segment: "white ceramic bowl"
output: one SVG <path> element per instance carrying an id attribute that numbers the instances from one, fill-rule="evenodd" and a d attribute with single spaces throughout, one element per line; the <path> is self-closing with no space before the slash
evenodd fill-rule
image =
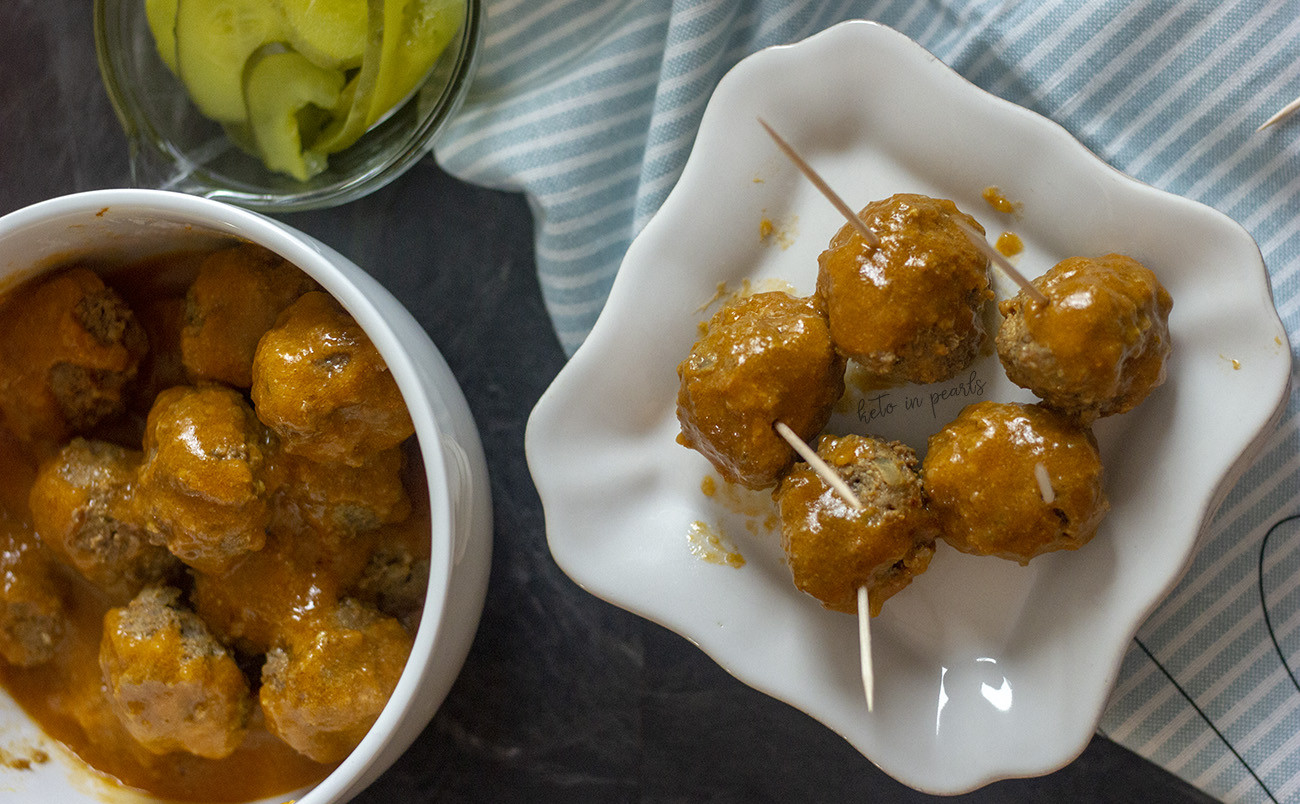
<path id="1" fill-rule="evenodd" d="M 425 608 L 408 663 L 384 711 L 360 744 L 329 776 L 313 788 L 267 799 L 268 804 L 294 798 L 301 804 L 345 801 L 373 781 L 408 747 L 428 723 L 459 672 L 476 630 L 485 595 L 491 548 L 491 507 L 486 467 L 477 431 L 457 382 L 430 339 L 407 310 L 375 280 L 342 255 L 309 236 L 259 214 L 200 197 L 153 190 L 103 190 L 71 195 L 32 205 L 0 218 L 0 287 L 87 255 L 108 266 L 166 252 L 242 240 L 258 243 L 298 266 L 338 299 L 366 331 L 389 366 L 410 411 L 425 464 L 432 516 L 430 573 Z M 0 742 L 9 753 L 22 757 L 25 748 L 42 746 L 55 760 L 22 771 L 0 764 L 0 789 L 29 801 L 92 802 L 124 799 L 122 789 L 103 782 L 67 753 L 56 749 L 8 696 L 0 692 Z"/>
<path id="2" fill-rule="evenodd" d="M 839 733 L 883 769 L 913 787 L 937 793 L 959 793 L 1000 778 L 1046 773 L 1069 762 L 1090 740 L 1135 629 L 1182 574 L 1202 529 L 1281 412 L 1290 375 L 1290 354 L 1257 246 L 1240 226 L 1210 208 L 1153 189 L 1111 169 L 1053 122 L 978 90 L 901 33 L 856 21 L 746 59 L 722 80 L 706 110 L 692 154 L 672 194 L 629 249 L 600 320 L 532 413 L 525 444 L 544 507 L 550 547 L 559 565 L 585 589 L 690 638 L 737 678 L 808 713 Z M 806 295 L 814 290 L 818 256 L 843 220 L 777 149 L 755 120 L 761 116 L 783 134 L 856 208 L 901 191 L 951 198 L 995 234 L 1009 228 L 1025 240 L 1020 269 L 1035 276 L 1066 256 L 1128 252 L 1155 270 L 1174 296 L 1169 381 L 1135 410 L 1096 424 L 1113 508 L 1093 542 L 1077 552 L 1042 556 L 1024 568 L 1000 559 L 967 556 L 941 544 L 928 571 L 887 603 L 874 624 L 876 712 L 865 711 L 859 672 L 855 618 L 827 611 L 794 587 L 770 518 L 771 494 L 700 488 L 712 469 L 702 456 L 675 444 L 676 368 L 698 336 L 697 323 L 717 309 L 718 283 L 733 291 L 776 284 Z M 951 382 L 867 392 L 855 388 L 827 432 L 874 432 L 924 449 L 927 437 L 977 399 L 1028 399 L 990 354 Z M 688 536 L 696 522 L 728 538 L 746 562 L 740 569 L 696 557 L 702 541 Z M 980 196 L 992 184 L 1024 206 L 1016 216 L 994 212 Z M 999 298 L 1013 290 L 999 280 Z"/>

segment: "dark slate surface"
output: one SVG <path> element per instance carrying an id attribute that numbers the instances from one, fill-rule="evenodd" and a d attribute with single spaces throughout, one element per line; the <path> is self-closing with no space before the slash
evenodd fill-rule
<path id="1" fill-rule="evenodd" d="M 522 440 L 529 411 L 565 360 L 542 307 L 531 256 L 531 217 L 522 197 L 457 183 L 427 159 L 393 185 L 365 199 L 334 210 L 278 216 L 341 251 L 368 270 L 407 304 L 444 354 L 466 393 L 487 453 L 495 505 L 494 557 L 486 607 L 468 662 L 443 708 L 411 749 L 358 802 L 449 801 L 773 802 L 850 800 L 915 802 L 932 800 L 893 781 L 826 728 L 804 715 L 738 683 L 687 641 L 584 593 L 557 568 L 546 547 L 542 511 L 525 463 Z M 59 194 L 128 184 L 127 147 L 101 86 L 94 55 L 88 0 L 5 0 L 0 12 L 0 214 Z M 1167 773 L 1099 736 L 1076 762 L 1045 778 L 995 783 L 958 801 L 1194 802 L 1210 800 Z"/>

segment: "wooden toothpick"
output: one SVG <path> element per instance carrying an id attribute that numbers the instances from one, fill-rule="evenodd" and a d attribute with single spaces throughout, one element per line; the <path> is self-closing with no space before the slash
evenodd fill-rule
<path id="1" fill-rule="evenodd" d="M 783 422 L 777 422 L 773 427 L 826 483 L 834 489 L 856 510 L 862 510 L 865 506 L 839 474 L 822 459 Z M 864 585 L 857 588 L 860 657 L 864 690 L 868 711 L 872 713 L 874 704 L 874 675 L 871 648 L 870 617 L 868 587 Z"/>
<path id="2" fill-rule="evenodd" d="M 790 428 L 782 422 L 778 422 L 773 426 L 777 432 L 809 465 L 820 477 L 838 493 L 855 509 L 860 510 L 865 507 L 860 500 L 839 474 L 822 459 Z"/>
<path id="3" fill-rule="evenodd" d="M 783 152 L 810 181 L 832 204 L 870 245 L 878 247 L 881 241 L 857 214 L 785 140 L 762 118 L 757 119 Z"/>
<path id="4" fill-rule="evenodd" d="M 1038 484 L 1041 496 L 1045 504 L 1050 504 L 1054 502 L 1056 494 L 1051 483 L 1051 479 L 1045 464 L 1041 462 L 1037 462 L 1034 467 L 1035 478 Z"/>
<path id="5" fill-rule="evenodd" d="M 1003 272 L 1020 286 L 1028 295 L 1041 304 L 1046 305 L 1049 301 L 1047 297 L 1022 274 L 975 229 L 960 219 L 953 216 L 952 220 L 977 248 L 999 267 Z"/>
<path id="6" fill-rule="evenodd" d="M 1291 114 L 1300 109 L 1300 97 L 1285 106 L 1276 113 L 1257 128 L 1257 132 L 1269 127 L 1279 122 Z"/>
<path id="7" fill-rule="evenodd" d="M 872 656 L 869 599 L 867 586 L 863 585 L 857 588 L 857 601 L 859 632 L 861 669 L 864 691 L 868 712 L 873 712 L 874 700 L 874 672 Z"/>

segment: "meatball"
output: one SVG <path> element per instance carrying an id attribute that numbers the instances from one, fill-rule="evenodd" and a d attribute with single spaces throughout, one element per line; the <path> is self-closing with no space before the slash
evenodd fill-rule
<path id="1" fill-rule="evenodd" d="M 781 421 L 803 439 L 812 438 L 826 425 L 834 405 L 844 391 L 844 361 L 833 348 L 826 321 L 812 299 L 797 299 L 781 291 L 751 295 L 722 308 L 712 317 L 686 359 L 676 368 L 680 382 L 676 412 L 682 429 L 677 441 L 704 454 L 725 479 L 757 490 L 773 485 L 794 461 L 795 453 L 773 428 Z"/>
<path id="2" fill-rule="evenodd" d="M 269 652 L 262 674 L 260 701 L 269 729 L 299 752 L 319 762 L 335 762 L 343 759 L 361 740 L 377 718 L 397 684 L 413 642 L 401 625 L 394 619 L 349 599 L 304 628 L 292 630 L 282 644 Z"/>
<path id="3" fill-rule="evenodd" d="M 353 596 L 361 601 L 372 605 L 380 611 L 396 618 L 412 634 L 418 627 L 427 590 L 429 563 L 427 558 L 417 557 L 411 550 L 400 544 L 382 545 L 372 554 L 353 590 Z"/>
<path id="4" fill-rule="evenodd" d="M 150 542 L 142 520 L 135 508 L 134 485 L 142 454 L 108 443 L 75 438 L 54 457 L 41 465 L 30 493 L 29 503 L 36 532 L 53 552 L 116 602 L 125 603 L 148 584 L 158 582 L 178 567 L 176 559 L 165 549 Z"/>
<path id="5" fill-rule="evenodd" d="M 857 613 L 857 588 L 867 586 L 871 616 L 879 615 L 884 602 L 927 568 L 934 552 L 935 534 L 932 518 L 925 507 L 916 453 L 908 446 L 871 437 L 852 435 L 842 437 L 822 436 L 817 454 L 844 479 L 865 507 L 857 510 L 805 463 L 799 463 L 780 484 L 777 495 L 782 527 L 782 542 L 797 588 L 819 599 L 826 608 L 846 613 Z"/>
<path id="6" fill-rule="evenodd" d="M 191 598 L 196 611 L 221 639 L 250 654 L 266 653 L 281 636 L 285 628 L 294 627 L 312 613 L 336 605 L 344 589 L 354 584 L 361 575 L 371 554 L 372 544 L 364 538 L 351 539 L 341 544 L 329 545 L 310 532 L 281 532 L 271 532 L 263 549 L 244 556 L 222 573 L 195 572 Z"/>
<path id="7" fill-rule="evenodd" d="M 144 331 L 122 299 L 93 272 L 84 268 L 74 268 L 17 290 L 0 310 L 0 408 L 11 431 L 24 441 L 59 441 L 74 431 L 84 431 L 124 409 L 123 390 L 136 376 L 141 358 L 149 349 Z"/>
<path id="8" fill-rule="evenodd" d="M 240 394 L 221 385 L 170 388 L 157 397 L 146 422 L 143 460 L 137 491 L 140 508 L 152 539 L 160 541 L 185 564 L 205 572 L 219 572 L 245 553 L 262 548 L 270 515 L 263 472 L 265 447 L 264 429 Z"/>
<path id="9" fill-rule="evenodd" d="M 1031 299 L 1024 291 L 998 305 L 1005 318 L 995 339 L 999 356 L 1010 380 L 1039 396 L 1046 405 L 1078 417 L 1086 422 L 1132 409 L 1165 380 L 1166 365 L 1172 346 L 1167 322 L 1173 300 L 1152 271 L 1128 256 L 1111 254 L 1096 260 L 1078 257 L 1063 260 L 1032 283 L 1050 300 L 1046 306 Z"/>
<path id="10" fill-rule="evenodd" d="M 842 227 L 819 257 L 817 293 L 826 310 L 832 339 L 840 352 L 858 362 L 880 387 L 909 383 L 932 383 L 949 379 L 974 362 L 985 339 L 982 308 L 992 296 L 986 258 L 953 221 L 959 219 L 982 233 L 982 227 L 950 201 L 913 194 L 899 194 L 866 206 L 858 215 L 879 238 L 879 246 L 870 246 L 850 224 Z"/>
<path id="11" fill-rule="evenodd" d="M 302 294 L 316 288 L 315 283 L 294 266 L 268 250 L 250 243 L 215 252 L 204 260 L 186 296 L 184 325 L 180 344 L 184 366 L 191 381 L 217 381 L 242 388 L 250 387 L 253 357 L 259 340 L 274 325 L 279 314 Z"/>
<path id="12" fill-rule="evenodd" d="M 925 489 L 944 540 L 965 553 L 997 556 L 1025 564 L 1034 557 L 1048 551 L 1077 549 L 1091 540 L 1110 505 L 1103 491 L 1102 465 L 1096 441 L 1090 429 L 1073 418 L 1037 404 L 982 402 L 967 406 L 952 423 L 930 437 L 922 472 Z"/>
<path id="13" fill-rule="evenodd" d="M 18 528 L 7 526 L 0 530 L 0 658 L 15 666 L 30 667 L 50 661 L 68 625 L 64 603 L 59 594 L 52 558 L 44 549 L 35 535 Z"/>
<path id="14" fill-rule="evenodd" d="M 126 606 L 109 610 L 105 615 L 99 657 L 100 667 L 113 711 L 134 739 L 155 755 L 178 751 L 214 759 L 226 757 L 238 747 L 246 731 L 252 704 L 248 683 L 233 657 L 210 633 L 201 619 L 178 604 L 179 590 L 166 587 L 148 587 Z"/>
<path id="15" fill-rule="evenodd" d="M 258 416 L 279 436 L 286 451 L 323 463 L 339 462 L 358 466 L 375 453 L 397 446 L 415 431 L 398 387 L 381 356 L 363 330 L 327 293 L 313 292 L 303 296 L 281 314 L 276 324 L 260 341 L 254 359 L 252 393 Z"/>
<path id="16" fill-rule="evenodd" d="M 289 522 L 299 522 L 328 538 L 343 538 L 374 530 L 382 525 L 403 521 L 410 515 L 411 503 L 402 482 L 403 455 L 400 446 L 372 454 L 359 466 L 336 463 L 321 463 L 278 449 L 271 452 L 268 470 L 269 482 L 275 490 L 274 503 L 278 517 Z"/>

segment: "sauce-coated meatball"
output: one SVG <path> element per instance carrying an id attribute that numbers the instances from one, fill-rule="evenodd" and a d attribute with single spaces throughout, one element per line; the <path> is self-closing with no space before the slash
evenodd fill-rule
<path id="1" fill-rule="evenodd" d="M 159 539 L 184 563 L 201 571 L 219 572 L 243 554 L 263 547 L 269 512 L 263 469 L 265 461 L 265 431 L 239 392 L 219 385 L 171 388 L 158 396 L 146 422 L 143 465 L 139 476 L 138 501 L 152 538 Z"/>
<path id="2" fill-rule="evenodd" d="M 104 442 L 75 438 L 57 455 L 41 465 L 28 498 L 35 529 L 47 547 L 116 602 L 126 603 L 146 585 L 159 581 L 177 567 L 176 559 L 165 549 L 151 543 L 135 504 L 133 492 L 142 453 Z"/>
<path id="3" fill-rule="evenodd" d="M 1110 505 L 1103 490 L 1102 466 L 1095 438 L 1089 428 L 1070 417 L 1037 404 L 982 402 L 967 406 L 952 423 L 930 437 L 922 472 L 926 492 L 943 538 L 960 551 L 978 555 L 992 555 L 1024 563 L 1047 551 L 1077 549 L 1091 540 Z"/>
<path id="4" fill-rule="evenodd" d="M 259 418 L 279 435 L 285 450 L 323 463 L 336 462 L 359 465 L 376 452 L 395 447 L 415 432 L 413 424 L 396 383 L 381 356 L 361 327 L 327 293 L 315 292 L 306 294 L 284 311 L 273 328 L 261 339 L 254 358 L 252 395 Z"/>
<path id="5" fill-rule="evenodd" d="M 304 532 L 273 532 L 262 549 L 245 555 L 230 568 L 219 574 L 195 572 L 192 599 L 196 611 L 221 639 L 249 653 L 265 653 L 280 639 L 286 629 L 298 629 L 311 613 L 337 605 L 344 589 L 352 585 L 360 576 L 370 556 L 371 542 L 361 537 L 327 545 L 316 533 Z"/>
<path id="6" fill-rule="evenodd" d="M 916 453 L 904 444 L 855 435 L 840 437 L 822 436 L 817 454 L 844 479 L 864 507 L 856 510 L 806 463 L 798 463 L 781 483 L 777 494 L 782 526 L 782 542 L 797 588 L 819 599 L 827 609 L 848 613 L 857 613 L 857 588 L 867 586 L 870 614 L 878 615 L 885 600 L 909 584 L 914 576 L 925 571 L 934 552 L 935 532 L 931 516 L 925 507 Z"/>
<path id="7" fill-rule="evenodd" d="M 417 556 L 404 545 L 394 543 L 380 546 L 371 556 L 353 590 L 353 597 L 395 618 L 412 633 L 417 630 L 426 595 L 429 570 L 429 559 Z"/>
<path id="8" fill-rule="evenodd" d="M 825 425 L 844 388 L 844 361 L 832 347 L 825 319 L 811 299 L 797 299 L 780 291 L 752 295 L 724 307 L 711 318 L 703 335 L 677 369 L 680 382 L 676 411 L 682 430 L 677 442 L 703 453 L 726 480 L 757 489 L 772 486 L 794 461 L 795 453 L 773 428 L 781 421 L 803 439 L 814 437 Z"/>
<path id="9" fill-rule="evenodd" d="M 850 224 L 842 227 L 819 258 L 818 293 L 826 309 L 833 341 L 843 354 L 857 361 L 880 387 L 908 383 L 931 383 L 949 379 L 974 362 L 984 341 L 983 306 L 992 297 L 987 260 L 953 221 L 958 218 L 981 233 L 983 228 L 950 201 L 913 194 L 901 194 L 867 205 L 858 215 L 879 238 L 880 246 L 870 246 Z"/>
<path id="10" fill-rule="evenodd" d="M 62 439 L 74 431 L 83 431 L 124 409 L 123 390 L 135 377 L 148 345 L 144 331 L 122 299 L 89 269 L 73 268 L 17 290 L 0 310 L 0 409 L 10 430 L 23 441 Z"/>
<path id="11" fill-rule="evenodd" d="M 242 388 L 250 387 L 253 357 L 259 340 L 275 323 L 280 313 L 300 296 L 316 287 L 314 282 L 293 265 L 261 246 L 246 244 L 216 252 L 205 259 L 186 297 L 185 320 L 180 343 L 185 368 L 191 381 L 218 381 Z"/>
<path id="12" fill-rule="evenodd" d="M 398 681 L 412 646 L 411 638 L 396 620 L 351 600 L 344 600 L 338 607 L 322 614 L 315 626 L 291 632 L 281 645 L 269 652 L 263 670 L 260 700 L 269 728 L 297 751 L 319 762 L 339 762 L 361 741 L 384 707 Z"/>
<path id="13" fill-rule="evenodd" d="M 1167 322 L 1173 300 L 1153 272 L 1128 256 L 1113 254 L 1095 260 L 1077 257 L 1066 259 L 1032 282 L 1050 301 L 1046 306 L 1031 299 L 1024 291 L 998 305 L 1005 318 L 996 339 L 998 353 L 1010 380 L 1038 395 L 1047 405 L 1090 422 L 1099 417 L 1126 412 L 1136 406 L 1165 379 L 1165 365 L 1172 348 Z"/>
<path id="14" fill-rule="evenodd" d="M 247 681 L 230 653 L 210 633 L 201 619 L 178 604 L 179 590 L 166 587 L 147 587 L 127 606 L 109 610 L 105 616 L 100 653 L 100 665 L 112 708 L 126 729 L 142 745 L 155 754 L 182 751 L 210 758 L 222 758 L 232 753 L 243 739 L 251 710 L 251 699 Z"/>
<path id="15" fill-rule="evenodd" d="M 383 525 L 402 521 L 410 514 L 411 504 L 402 482 L 402 448 L 395 447 L 370 455 L 358 466 L 334 462 L 323 464 L 278 448 L 269 451 L 268 484 L 274 488 L 273 501 L 277 516 L 304 524 L 326 537 L 341 538 L 371 531 Z"/>
<path id="16" fill-rule="evenodd" d="M 64 604 L 58 593 L 57 580 L 53 572 L 54 561 L 34 534 L 4 522 L 5 527 L 0 533 L 0 658 L 11 664 L 22 667 L 36 666 L 50 660 L 68 625 Z"/>

